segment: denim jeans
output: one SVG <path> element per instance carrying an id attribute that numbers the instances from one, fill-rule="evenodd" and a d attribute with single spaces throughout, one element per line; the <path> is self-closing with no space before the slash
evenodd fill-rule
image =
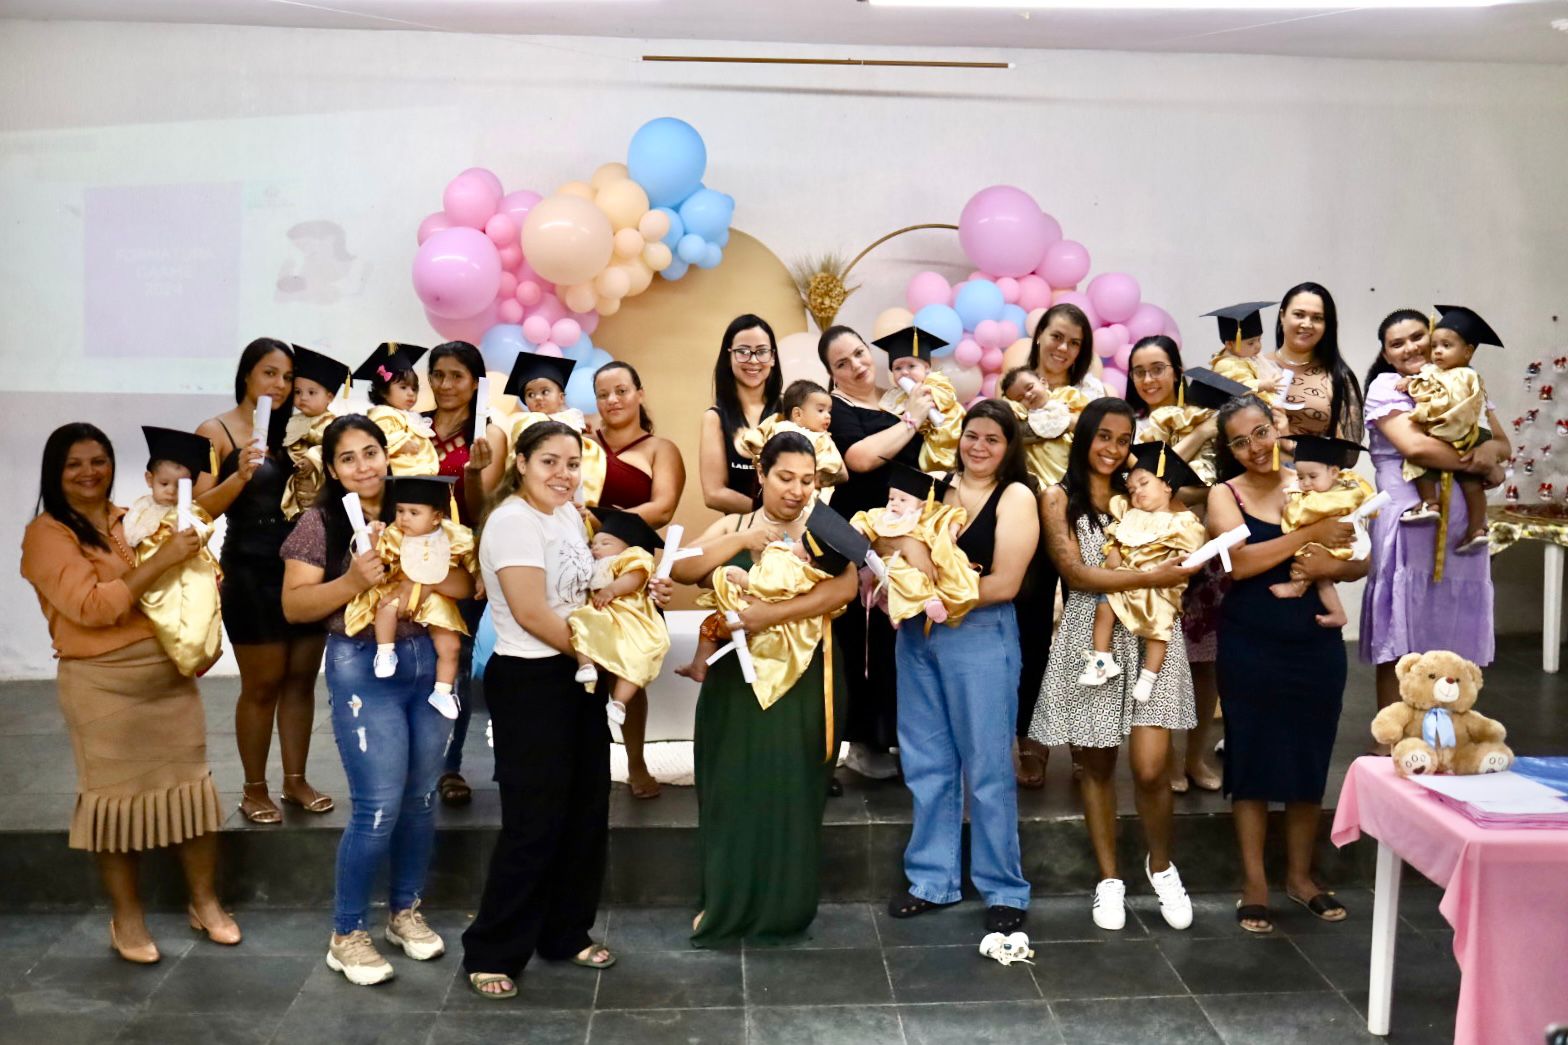
<path id="1" fill-rule="evenodd" d="M 1013 605 L 999 604 L 972 610 L 956 628 L 935 624 L 927 636 L 924 616 L 908 620 L 899 627 L 896 648 L 899 747 L 906 783 L 914 799 L 914 823 L 903 863 L 912 895 L 933 903 L 951 903 L 961 899 L 961 854 L 966 782 L 971 829 L 971 879 L 987 904 L 1027 909 L 1030 886 L 1022 875 L 1015 779 L 1011 758 L 1021 654 Z"/>
<path id="2" fill-rule="evenodd" d="M 453 722 L 452 735 L 444 760 L 443 773 L 461 774 L 463 755 L 472 714 L 472 693 L 474 682 L 472 675 L 472 665 L 474 645 L 472 637 L 461 637 L 458 674 L 454 692 L 459 705 L 458 718 Z"/>
<path id="3" fill-rule="evenodd" d="M 332 635 L 328 638 L 325 661 L 334 734 L 348 780 L 352 809 L 337 852 L 333 930 L 342 935 L 364 927 L 371 889 L 381 863 L 390 856 L 389 903 L 393 912 L 413 906 L 424 886 L 434 842 L 433 808 L 435 788 L 453 725 L 426 701 L 434 686 L 435 654 L 427 636 L 397 641 L 398 668 L 392 678 L 376 679 L 372 666 L 375 644 Z"/>

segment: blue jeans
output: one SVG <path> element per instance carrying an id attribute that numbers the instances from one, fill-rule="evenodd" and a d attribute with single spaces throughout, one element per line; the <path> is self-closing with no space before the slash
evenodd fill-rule
<path id="1" fill-rule="evenodd" d="M 471 695 L 473 687 L 472 666 L 474 644 L 472 637 L 461 637 L 458 674 L 454 690 L 459 706 L 458 718 L 453 722 L 451 738 L 444 760 L 443 773 L 461 774 L 463 755 L 472 714 L 472 700 Z"/>
<path id="2" fill-rule="evenodd" d="M 326 648 L 325 663 L 334 734 L 348 780 L 352 809 L 337 852 L 333 931 L 343 934 L 364 928 L 371 888 L 380 865 L 390 856 L 389 905 L 394 912 L 414 906 L 424 886 L 434 842 L 433 806 L 436 785 L 452 725 L 426 701 L 434 686 L 435 654 L 427 636 L 397 641 L 398 668 L 392 678 L 376 679 L 371 668 L 376 644 L 330 635 Z"/>
<path id="3" fill-rule="evenodd" d="M 914 799 L 914 821 L 903 864 L 912 895 L 933 903 L 952 903 L 961 899 L 961 853 L 966 781 L 971 829 L 971 879 L 987 904 L 1027 909 L 1030 888 L 1022 873 L 1015 780 L 1011 759 L 1021 658 L 1016 618 L 1012 604 L 999 604 L 972 610 L 956 628 L 936 624 L 926 636 L 924 616 L 908 620 L 898 628 L 896 651 L 899 748 L 905 779 Z"/>

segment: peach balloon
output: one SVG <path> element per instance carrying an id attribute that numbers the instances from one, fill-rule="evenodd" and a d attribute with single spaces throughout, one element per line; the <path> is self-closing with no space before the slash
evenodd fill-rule
<path id="1" fill-rule="evenodd" d="M 614 251 L 617 256 L 628 259 L 637 257 L 643 250 L 645 242 L 641 234 L 634 228 L 621 228 L 614 234 Z"/>
<path id="2" fill-rule="evenodd" d="M 660 240 L 669 232 L 670 226 L 668 213 L 658 210 L 650 210 L 642 216 L 638 223 L 638 229 L 649 242 Z"/>
<path id="3" fill-rule="evenodd" d="M 628 179 L 610 183 L 600 188 L 594 198 L 594 202 L 610 219 L 613 227 L 618 230 L 635 230 L 640 220 L 650 210 L 647 194 L 637 182 Z"/>
<path id="4" fill-rule="evenodd" d="M 617 266 L 627 274 L 629 281 L 629 288 L 626 296 L 635 296 L 647 290 L 651 284 L 654 272 L 648 267 L 637 260 Z"/>
<path id="5" fill-rule="evenodd" d="M 585 312 L 593 310 L 597 297 L 593 286 L 587 282 L 575 285 L 558 288 L 560 300 L 569 309 L 574 312 Z"/>
<path id="6" fill-rule="evenodd" d="M 611 316 L 615 314 L 620 310 L 622 302 L 620 298 L 599 301 L 597 311 L 602 316 Z"/>
<path id="7" fill-rule="evenodd" d="M 556 195 L 565 195 L 577 197 L 591 202 L 595 199 L 596 193 L 593 187 L 586 183 L 579 181 L 573 181 L 564 184 L 557 189 Z"/>
<path id="8" fill-rule="evenodd" d="M 914 321 L 913 314 L 908 309 L 900 307 L 893 307 L 882 311 L 876 318 L 873 324 L 872 333 L 873 340 L 877 339 L 912 325 Z"/>
<path id="9" fill-rule="evenodd" d="M 556 284 L 582 284 L 593 278 L 610 261 L 613 250 L 612 231 L 609 220 L 592 202 L 578 197 L 558 194 L 541 201 L 529 211 L 522 233 L 522 244 L 530 265 L 539 275 Z"/>
<path id="10" fill-rule="evenodd" d="M 670 248 L 661 242 L 654 241 L 647 244 L 642 253 L 642 260 L 652 271 L 660 271 L 669 265 L 673 259 L 673 254 Z"/>
<path id="11" fill-rule="evenodd" d="M 590 180 L 590 184 L 593 189 L 599 190 L 612 183 L 629 179 L 629 170 L 625 164 L 617 162 L 611 162 L 602 165 L 596 169 Z"/>
<path id="12" fill-rule="evenodd" d="M 630 288 L 630 279 L 623 267 L 612 265 L 599 274 L 593 282 L 593 288 L 601 299 L 605 298 L 618 299 L 626 296 Z"/>
<path id="13" fill-rule="evenodd" d="M 1032 342 L 1029 338 L 1021 338 L 1015 341 L 1004 350 L 1000 371 L 1004 372 L 1018 366 L 1023 366 L 1027 364 Z"/>

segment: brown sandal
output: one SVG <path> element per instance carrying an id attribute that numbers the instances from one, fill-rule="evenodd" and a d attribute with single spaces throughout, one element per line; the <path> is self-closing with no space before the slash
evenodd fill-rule
<path id="1" fill-rule="evenodd" d="M 286 784 L 281 796 L 284 803 L 299 807 L 313 814 L 323 814 L 333 810 L 335 803 L 331 797 L 320 792 L 312 787 L 310 789 L 316 796 L 307 802 L 290 796 Z M 291 779 L 298 780 L 304 782 L 305 774 L 284 774 L 285 782 Z"/>
<path id="2" fill-rule="evenodd" d="M 442 803 L 451 806 L 464 806 L 470 804 L 472 797 L 472 790 L 460 773 L 446 773 L 439 778 L 437 786 Z"/>
<path id="3" fill-rule="evenodd" d="M 265 780 L 257 782 L 244 782 L 242 792 L 242 798 L 237 810 L 250 822 L 259 825 L 274 825 L 282 822 L 282 812 L 272 801 Z M 262 788 L 262 797 L 257 798 L 250 794 L 250 788 Z"/>
<path id="4" fill-rule="evenodd" d="M 1037 746 L 1037 742 L 1025 739 L 1018 742 L 1018 768 L 1016 774 L 1016 782 L 1019 787 L 1031 790 L 1038 790 L 1044 788 L 1049 749 Z"/>

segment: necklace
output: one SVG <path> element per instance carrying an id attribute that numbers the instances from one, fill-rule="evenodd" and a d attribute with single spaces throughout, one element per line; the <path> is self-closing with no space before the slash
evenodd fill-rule
<path id="1" fill-rule="evenodd" d="M 981 506 L 997 484 L 994 479 L 984 484 L 977 497 L 967 496 L 968 491 L 965 478 L 961 475 L 956 486 L 960 503 L 970 520 L 974 520 L 976 513 L 976 500 Z"/>
<path id="2" fill-rule="evenodd" d="M 1313 362 L 1313 356 L 1309 353 L 1306 359 L 1300 360 L 1290 357 L 1283 346 L 1276 353 L 1276 360 L 1287 365 L 1297 367 L 1309 365 Z"/>
<path id="3" fill-rule="evenodd" d="M 119 557 L 132 567 L 136 566 L 135 556 L 125 544 L 112 525 L 106 530 L 100 529 L 99 532 L 108 538 Z"/>
<path id="4" fill-rule="evenodd" d="M 799 520 L 799 513 L 793 519 L 784 519 L 772 517 L 765 507 L 758 510 L 765 525 L 782 526 L 787 526 L 792 524 Z"/>

